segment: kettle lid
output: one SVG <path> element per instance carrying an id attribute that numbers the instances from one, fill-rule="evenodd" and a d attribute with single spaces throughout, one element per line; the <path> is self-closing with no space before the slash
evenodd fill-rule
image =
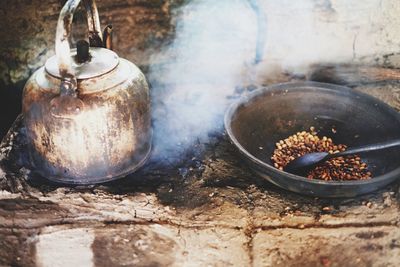
<path id="1" fill-rule="evenodd" d="M 82 56 L 76 48 L 71 50 L 70 57 L 71 55 L 71 66 L 75 74 L 76 79 L 80 80 L 85 79 L 89 79 L 98 76 L 100 76 L 114 69 L 118 65 L 119 61 L 118 55 L 114 52 L 108 49 L 97 47 L 91 47 L 88 51 L 86 56 Z M 51 75 L 55 77 L 62 78 L 62 75 L 60 74 L 58 61 L 56 56 L 52 56 L 46 61 L 45 66 L 45 70 Z"/>

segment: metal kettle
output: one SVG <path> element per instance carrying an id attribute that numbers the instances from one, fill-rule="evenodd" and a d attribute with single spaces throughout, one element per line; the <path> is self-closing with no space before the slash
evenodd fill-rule
<path id="1" fill-rule="evenodd" d="M 23 93 L 23 114 L 26 131 L 30 163 L 33 169 L 42 176 L 54 181 L 69 184 L 91 184 L 109 181 L 127 175 L 143 165 L 150 153 L 152 136 L 150 108 L 149 89 L 144 75 L 134 64 L 118 56 L 111 50 L 101 47 L 103 43 L 98 14 L 94 0 L 82 0 L 87 13 L 90 47 L 81 42 L 76 49 L 70 49 L 68 38 L 70 34 L 73 15 L 81 0 L 68 0 L 62 9 L 57 24 L 55 49 L 56 55 L 48 59 L 45 65 L 35 72 L 26 83 Z"/>

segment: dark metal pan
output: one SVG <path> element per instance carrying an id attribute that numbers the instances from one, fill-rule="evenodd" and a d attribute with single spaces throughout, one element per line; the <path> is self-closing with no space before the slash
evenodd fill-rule
<path id="1" fill-rule="evenodd" d="M 400 114 L 388 105 L 377 99 L 366 94 L 358 92 L 346 87 L 314 82 L 303 82 L 301 83 L 288 83 L 275 85 L 258 90 L 244 97 L 230 106 L 225 116 L 225 127 L 231 141 L 238 149 L 240 153 L 254 171 L 262 177 L 282 188 L 303 194 L 322 197 L 351 197 L 376 190 L 394 181 L 400 177 L 400 149 L 395 148 L 367 153 L 361 156 L 362 160 L 367 162 L 374 178 L 369 180 L 353 181 L 334 181 L 312 180 L 276 169 L 272 165 L 270 158 L 275 147 L 275 143 L 299 131 L 308 130 L 312 125 L 317 129 L 319 135 L 331 137 L 335 143 L 345 144 L 351 147 L 382 142 L 400 137 Z"/>

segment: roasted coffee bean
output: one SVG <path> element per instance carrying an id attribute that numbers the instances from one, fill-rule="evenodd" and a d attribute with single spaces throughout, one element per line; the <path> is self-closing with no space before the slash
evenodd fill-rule
<path id="1" fill-rule="evenodd" d="M 296 158 L 308 153 L 319 152 L 338 153 L 346 150 L 347 146 L 343 144 L 334 144 L 332 139 L 324 136 L 322 138 L 318 137 L 314 127 L 310 127 L 310 132 L 305 131 L 299 132 L 287 138 L 276 143 L 276 147 L 271 158 L 273 163 L 276 168 L 282 170 L 288 163 Z M 370 179 L 372 175 L 368 168 L 367 164 L 363 162 L 359 156 L 355 155 L 340 157 L 331 159 L 321 164 L 310 171 L 307 176 L 310 179 L 333 180 L 359 180 Z"/>

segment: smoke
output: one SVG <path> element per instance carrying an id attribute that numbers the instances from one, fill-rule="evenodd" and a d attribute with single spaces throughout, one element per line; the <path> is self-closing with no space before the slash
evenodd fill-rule
<path id="1" fill-rule="evenodd" d="M 235 92 L 235 88 L 248 82 L 255 61 L 260 59 L 261 53 L 256 50 L 257 45 L 263 44 L 258 36 L 260 15 L 255 12 L 257 6 L 255 1 L 241 0 L 206 0 L 191 2 L 182 7 L 178 13 L 175 39 L 166 49 L 153 57 L 149 75 L 149 79 L 152 85 L 152 98 L 154 133 L 154 156 L 171 157 L 176 157 L 196 142 L 206 142 L 209 134 L 223 127 L 223 115 Z"/>
<path id="2" fill-rule="evenodd" d="M 210 133 L 220 130 L 223 126 L 223 114 L 235 93 L 235 88 L 250 84 L 263 84 L 281 81 L 279 75 L 288 73 L 297 77 L 306 77 L 314 64 L 327 63 L 336 64 L 353 62 L 358 63 L 374 63 L 378 59 L 382 62 L 386 62 L 385 56 L 398 50 L 396 44 L 399 39 L 396 20 L 396 9 L 390 0 L 387 4 L 377 0 L 368 0 L 357 2 L 322 0 L 302 0 L 298 1 L 282 0 L 263 1 L 259 0 L 191 0 L 179 10 L 176 16 L 176 35 L 172 43 L 165 49 L 153 57 L 149 75 L 152 86 L 154 130 L 154 154 L 166 157 L 175 157 L 197 142 L 205 143 Z"/>

